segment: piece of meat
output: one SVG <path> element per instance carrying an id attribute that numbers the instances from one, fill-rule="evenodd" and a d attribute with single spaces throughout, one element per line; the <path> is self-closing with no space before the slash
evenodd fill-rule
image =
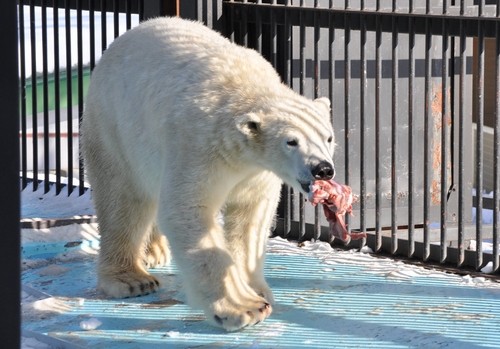
<path id="1" fill-rule="evenodd" d="M 330 226 L 330 238 L 332 237 L 338 238 L 347 244 L 351 239 L 356 240 L 361 239 L 366 237 L 366 233 L 362 232 L 348 232 L 345 224 L 344 217 L 346 213 L 352 214 L 352 205 L 355 201 L 351 188 L 348 186 L 340 184 L 332 180 L 317 180 L 310 185 L 309 200 L 313 206 L 315 206 L 322 203 L 325 216 Z"/>

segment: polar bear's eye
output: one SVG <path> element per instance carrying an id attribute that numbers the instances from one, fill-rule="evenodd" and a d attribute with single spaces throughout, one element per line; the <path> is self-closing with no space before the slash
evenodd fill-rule
<path id="1" fill-rule="evenodd" d="M 333 139 L 333 138 L 334 137 L 330 136 L 327 141 L 329 143 L 331 143 Z"/>
<path id="2" fill-rule="evenodd" d="M 293 147 L 297 146 L 298 145 L 298 141 L 294 139 L 287 141 L 287 145 Z"/>

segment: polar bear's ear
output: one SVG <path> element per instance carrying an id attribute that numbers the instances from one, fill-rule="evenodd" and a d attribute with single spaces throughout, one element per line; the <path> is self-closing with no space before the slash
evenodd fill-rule
<path id="1" fill-rule="evenodd" d="M 253 113 L 248 113 L 250 114 L 246 114 L 236 117 L 236 125 L 240 132 L 241 132 L 246 135 L 253 135 L 257 134 L 260 130 L 260 122 L 261 122 L 260 118 L 257 114 Z"/>
<path id="2" fill-rule="evenodd" d="M 315 104 L 323 110 L 329 113 L 331 109 L 331 103 L 329 99 L 325 97 L 321 97 L 314 100 Z"/>

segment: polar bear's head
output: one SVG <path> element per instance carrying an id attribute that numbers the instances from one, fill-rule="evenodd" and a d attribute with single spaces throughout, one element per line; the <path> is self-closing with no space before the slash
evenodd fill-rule
<path id="1" fill-rule="evenodd" d="M 238 128 L 245 138 L 245 148 L 249 150 L 259 165 L 275 173 L 286 183 L 308 194 L 310 184 L 315 180 L 320 179 L 327 180 L 333 178 L 335 171 L 333 159 L 335 144 L 333 129 L 330 119 L 330 101 L 326 98 L 319 98 L 313 101 L 297 96 L 293 98 L 286 98 L 276 101 L 269 106 L 246 114 L 238 118 L 237 123 Z"/>

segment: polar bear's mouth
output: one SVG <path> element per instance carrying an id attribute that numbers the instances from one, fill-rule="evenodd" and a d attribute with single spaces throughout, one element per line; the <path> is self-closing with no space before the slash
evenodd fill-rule
<path id="1" fill-rule="evenodd" d="M 310 191 L 310 184 L 311 184 L 310 182 L 306 182 L 298 181 L 302 189 L 305 193 L 309 193 Z"/>

